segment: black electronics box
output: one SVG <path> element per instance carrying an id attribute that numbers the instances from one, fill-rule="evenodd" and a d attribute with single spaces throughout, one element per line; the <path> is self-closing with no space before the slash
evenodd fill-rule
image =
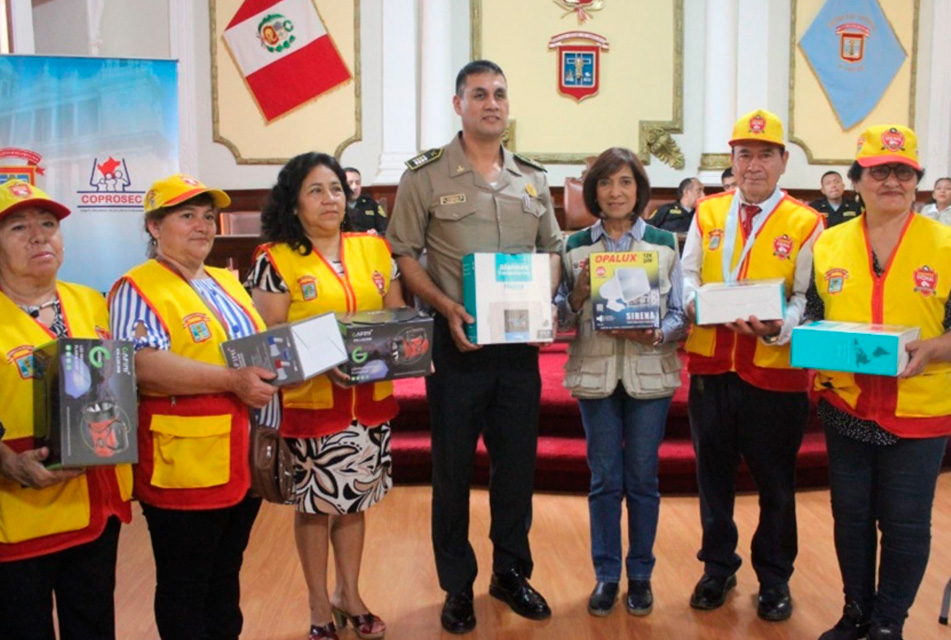
<path id="1" fill-rule="evenodd" d="M 44 464 L 51 468 L 76 468 L 137 462 L 137 395 L 135 379 L 133 343 L 125 341 L 64 338 L 37 347 L 33 352 L 34 439 L 36 448 L 47 446 L 51 452 Z"/>
<path id="2" fill-rule="evenodd" d="M 339 368 L 350 377 L 353 383 L 361 383 L 412 377 L 426 376 L 431 372 L 433 329 L 433 318 L 413 308 L 405 307 L 398 309 L 387 309 L 338 315 L 338 324 L 350 359 Z"/>

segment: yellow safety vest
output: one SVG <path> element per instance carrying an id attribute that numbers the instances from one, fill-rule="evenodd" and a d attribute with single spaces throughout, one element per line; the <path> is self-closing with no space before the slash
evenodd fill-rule
<path id="1" fill-rule="evenodd" d="M 101 534 L 108 516 L 117 515 L 127 522 L 131 517 L 128 501 L 131 495 L 132 477 L 130 464 L 93 468 L 77 478 L 42 489 L 23 488 L 18 483 L 0 477 L 0 562 L 43 555 L 91 541 Z M 4 294 L 0 293 L 0 384 L 0 419 L 7 431 L 2 442 L 18 453 L 34 448 L 32 376 L 32 353 L 34 347 L 56 339 L 46 327 L 24 312 Z M 58 282 L 57 290 L 69 337 L 92 338 L 108 337 L 108 310 L 100 293 L 84 286 Z"/>
<path id="2" fill-rule="evenodd" d="M 824 232 L 814 245 L 814 269 L 816 288 L 824 303 L 826 320 L 890 324 L 920 327 L 920 339 L 934 338 L 944 333 L 943 320 L 951 286 L 951 228 L 911 212 L 891 259 L 881 276 L 875 276 L 864 216 L 836 226 Z M 830 403 L 863 419 L 873 420 L 888 430 L 902 437 L 930 437 L 951 433 L 951 362 L 930 362 L 921 374 L 909 379 L 828 371 L 818 371 L 815 386 Z"/>
<path id="3" fill-rule="evenodd" d="M 694 326 L 685 346 L 689 354 L 688 369 L 692 374 L 717 374 L 734 371 L 747 382 L 761 388 L 777 391 L 807 391 L 809 383 L 808 372 L 790 367 L 790 346 L 767 345 L 755 338 L 739 335 L 721 326 Z M 767 216 L 738 274 L 738 280 L 784 279 L 788 293 L 793 287 L 797 257 L 803 245 L 822 222 L 820 214 L 785 194 L 773 211 L 759 213 Z M 702 244 L 701 284 L 724 282 L 722 255 L 727 218 L 734 194 L 728 192 L 703 198 L 698 201 L 696 220 Z M 738 225 L 731 264 L 735 268 L 741 256 L 745 239 Z"/>

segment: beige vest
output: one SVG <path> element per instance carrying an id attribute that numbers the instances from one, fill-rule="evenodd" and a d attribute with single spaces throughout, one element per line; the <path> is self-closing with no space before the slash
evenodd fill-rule
<path id="1" fill-rule="evenodd" d="M 564 385 L 575 398 L 594 399 L 610 396 L 620 380 L 629 396 L 639 399 L 649 399 L 671 396 L 681 384 L 680 373 L 681 366 L 676 343 L 668 343 L 653 347 L 623 338 L 616 338 L 593 329 L 593 310 L 590 296 L 585 302 L 578 318 L 576 338 L 569 344 Z M 666 314 L 666 301 L 671 288 L 669 277 L 676 255 L 670 247 L 638 241 L 631 246 L 631 251 L 658 251 L 660 261 L 659 270 L 659 288 L 661 296 L 661 318 Z M 569 291 L 573 287 L 582 265 L 590 253 L 606 251 L 602 240 L 590 245 L 578 247 L 564 254 L 563 259 Z"/>

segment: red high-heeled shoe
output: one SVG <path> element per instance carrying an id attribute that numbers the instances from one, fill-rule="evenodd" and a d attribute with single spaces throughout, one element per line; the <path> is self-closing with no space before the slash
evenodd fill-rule
<path id="1" fill-rule="evenodd" d="M 313 625 L 311 626 L 308 640 L 339 640 L 336 627 L 333 620 L 325 625 Z"/>
<path id="2" fill-rule="evenodd" d="M 348 622 L 352 626 L 355 633 L 362 640 L 377 640 L 384 637 L 386 628 L 385 623 L 377 616 L 369 612 L 357 615 L 352 615 L 337 607 L 332 607 L 332 613 L 333 617 L 338 627 L 342 630 L 345 628 Z M 374 632 L 373 629 L 378 625 L 382 627 L 381 630 Z"/>

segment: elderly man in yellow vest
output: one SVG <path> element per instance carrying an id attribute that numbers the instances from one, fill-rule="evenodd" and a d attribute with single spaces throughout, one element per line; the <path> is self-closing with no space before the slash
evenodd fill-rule
<path id="1" fill-rule="evenodd" d="M 746 462 L 760 493 L 760 520 L 752 541 L 751 560 L 759 582 L 758 615 L 765 620 L 786 620 L 793 611 L 788 585 L 797 551 L 794 470 L 808 415 L 808 372 L 791 368 L 789 342 L 793 327 L 801 322 L 810 275 L 813 243 L 823 229 L 821 215 L 777 189 L 777 184 L 787 165 L 782 123 L 774 113 L 757 109 L 736 122 L 730 142 L 733 171 L 738 189 L 701 199 L 686 240 L 683 258 L 685 307 L 694 316 L 694 293 L 707 283 L 783 278 L 788 298 L 784 319 L 762 322 L 754 316 L 727 324 L 695 327 L 687 342 L 691 379 L 689 415 L 696 454 L 703 537 L 698 557 L 704 564 L 704 572 L 689 601 L 693 608 L 705 610 L 719 608 L 736 582 L 735 574 L 742 562 L 736 551 L 738 533 L 733 517 L 736 471 L 741 458 Z"/>

